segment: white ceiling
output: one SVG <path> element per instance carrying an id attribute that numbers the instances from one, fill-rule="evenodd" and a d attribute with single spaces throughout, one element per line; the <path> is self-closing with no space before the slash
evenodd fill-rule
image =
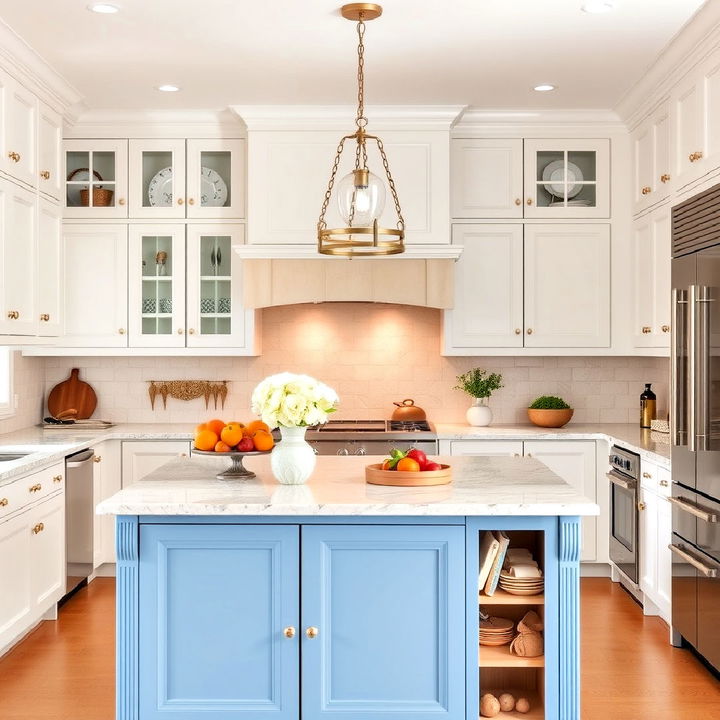
<path id="1" fill-rule="evenodd" d="M 122 11 L 114 16 L 87 12 L 87 0 L 0 0 L 0 17 L 82 93 L 91 109 L 219 109 L 234 104 L 353 104 L 355 96 L 355 26 L 340 17 L 336 0 L 264 0 L 116 0 Z M 386 0 L 383 17 L 368 24 L 366 38 L 367 104 L 457 104 L 496 109 L 526 109 L 613 108 L 704 0 L 617 0 L 617 9 L 605 15 L 589 15 L 579 10 L 583 0 Z M 558 85 L 557 92 L 540 94 L 530 88 L 541 81 Z M 158 93 L 153 87 L 165 83 L 179 84 L 182 93 Z"/>

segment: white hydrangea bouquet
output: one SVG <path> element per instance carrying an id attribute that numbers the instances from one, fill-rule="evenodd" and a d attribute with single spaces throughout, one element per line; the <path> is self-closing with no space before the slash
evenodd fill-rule
<path id="1" fill-rule="evenodd" d="M 335 411 L 339 398 L 333 389 L 310 376 L 285 372 L 267 377 L 256 386 L 251 399 L 252 411 L 259 416 L 271 429 L 280 428 L 282 440 L 276 444 L 271 453 L 271 467 L 274 475 L 281 484 L 294 485 L 305 483 L 313 472 L 316 462 L 316 454 L 304 438 L 307 427 L 327 422 L 329 414 Z"/>

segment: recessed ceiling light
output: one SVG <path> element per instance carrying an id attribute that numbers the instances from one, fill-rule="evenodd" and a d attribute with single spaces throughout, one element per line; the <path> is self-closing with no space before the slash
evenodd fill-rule
<path id="1" fill-rule="evenodd" d="M 157 89 L 162 92 L 176 92 L 180 90 L 180 87 L 177 86 L 172 84 L 165 84 L 158 86 Z"/>
<path id="2" fill-rule="evenodd" d="M 111 4 L 103 3 L 94 3 L 87 6 L 87 9 L 93 12 L 101 14 L 114 14 L 119 12 L 119 7 Z"/>
<path id="3" fill-rule="evenodd" d="M 545 83 L 537 85 L 532 89 L 538 92 L 547 92 L 555 90 L 557 86 L 550 84 Z"/>
<path id="4" fill-rule="evenodd" d="M 594 14 L 600 14 L 612 11 L 615 7 L 615 3 L 614 0 L 588 0 L 581 5 L 581 10 L 587 13 Z"/>

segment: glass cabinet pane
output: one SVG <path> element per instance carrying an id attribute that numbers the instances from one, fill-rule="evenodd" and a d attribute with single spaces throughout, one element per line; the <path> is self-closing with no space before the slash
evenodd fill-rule
<path id="1" fill-rule="evenodd" d="M 169 207 L 173 205 L 173 151 L 142 151 L 142 207 Z"/>
<path id="2" fill-rule="evenodd" d="M 597 160 L 595 151 L 538 151 L 536 157 L 536 195 L 535 202 L 538 207 L 578 207 L 596 207 L 597 201 L 596 189 L 597 175 Z"/>
<path id="3" fill-rule="evenodd" d="M 144 235 L 141 242 L 142 254 L 142 295 L 141 299 L 142 329 L 142 335 L 167 335 L 172 333 L 172 308 L 173 273 L 172 236 L 152 236 Z"/>
<path id="4" fill-rule="evenodd" d="M 199 264 L 201 276 L 199 301 L 200 305 L 200 332 L 204 335 L 229 335 L 231 331 L 230 316 L 231 312 L 232 282 L 231 278 L 232 240 L 230 236 L 222 236 L 202 235 L 200 239 L 200 253 Z"/>
<path id="5" fill-rule="evenodd" d="M 232 176 L 231 172 L 232 156 L 230 151 L 201 151 L 200 205 L 204 207 L 226 207 L 230 205 Z"/>
<path id="6" fill-rule="evenodd" d="M 66 156 L 66 207 L 115 207 L 115 198 L 116 173 L 115 166 L 115 153 L 111 151 L 67 151 Z"/>

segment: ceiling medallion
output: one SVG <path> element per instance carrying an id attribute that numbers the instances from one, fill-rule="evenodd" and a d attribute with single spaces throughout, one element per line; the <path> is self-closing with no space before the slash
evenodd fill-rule
<path id="1" fill-rule="evenodd" d="M 341 7 L 341 13 L 344 18 L 357 22 L 358 46 L 358 103 L 355 133 L 342 137 L 339 143 L 318 222 L 318 252 L 325 255 L 352 257 L 393 255 L 404 252 L 404 234 L 405 224 L 394 183 L 382 141 L 378 136 L 367 134 L 366 127 L 368 121 L 364 114 L 364 44 L 365 22 L 381 16 L 382 8 L 374 3 L 352 3 Z M 355 168 L 337 183 L 337 200 L 339 212 L 347 227 L 328 229 L 325 217 L 326 211 L 333 192 L 336 176 L 346 140 L 356 140 Z M 380 155 L 397 216 L 397 224 L 395 229 L 379 227 L 378 222 L 384 210 L 386 190 L 383 180 L 367 168 L 367 141 L 376 143 Z"/>

